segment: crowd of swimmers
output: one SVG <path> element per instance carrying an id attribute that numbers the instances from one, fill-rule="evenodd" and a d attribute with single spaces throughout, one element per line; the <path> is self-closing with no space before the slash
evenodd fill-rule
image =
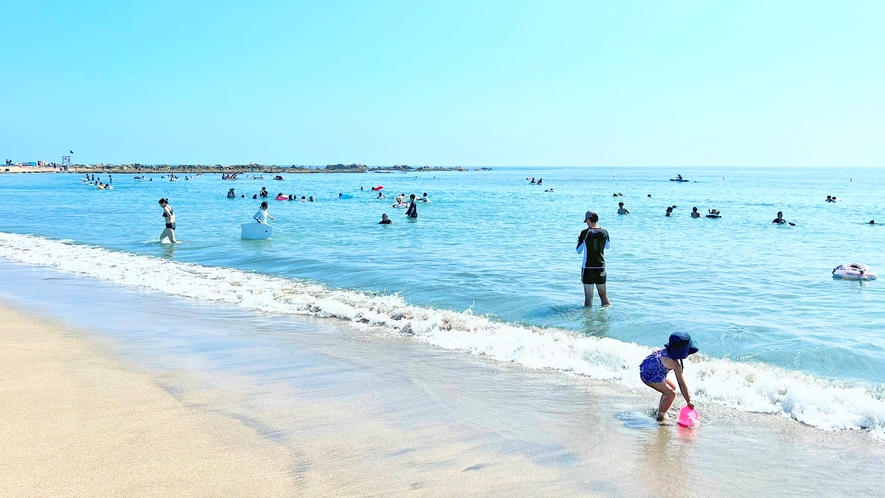
<path id="1" fill-rule="evenodd" d="M 421 197 L 411 193 L 408 198 L 404 192 L 394 197 L 395 201 L 392 207 L 406 209 L 405 215 L 412 219 L 417 219 L 418 215 L 417 206 L 419 202 L 427 203 L 431 202 L 427 192 L 424 192 Z M 276 196 L 274 200 L 284 201 L 316 202 L 315 196 L 301 196 L 300 198 L 296 195 L 279 192 Z M 252 199 L 270 198 L 270 194 L 265 187 L 261 187 L 261 190 L 257 193 L 252 195 Z M 242 198 L 246 198 L 246 195 L 236 193 L 235 188 L 230 188 L 227 193 L 226 197 L 230 199 Z M 264 213 L 260 222 L 266 223 L 267 216 L 267 202 L 262 202 L 259 214 Z M 379 224 L 390 224 L 393 222 L 385 212 Z M 349 199 L 354 197 L 350 194 L 338 193 L 338 199 Z M 385 199 L 387 198 L 379 189 L 377 199 Z"/>
<path id="2" fill-rule="evenodd" d="M 109 174 L 107 183 L 102 182 L 100 177 L 98 177 L 94 174 L 85 174 L 85 178 L 83 181 L 84 184 L 93 185 L 102 190 L 106 190 L 114 188 L 111 185 L 113 181 L 112 179 L 112 175 Z"/>

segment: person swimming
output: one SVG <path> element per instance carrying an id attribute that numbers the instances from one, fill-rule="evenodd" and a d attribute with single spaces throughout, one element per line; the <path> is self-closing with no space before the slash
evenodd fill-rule
<path id="1" fill-rule="evenodd" d="M 382 214 L 382 218 L 379 224 L 391 224 L 392 222 L 389 218 L 389 216 L 385 213 L 386 214 Z"/>
<path id="2" fill-rule="evenodd" d="M 692 210 L 691 214 L 691 218 L 700 218 L 701 215 L 700 214 L 697 207 L 693 207 Z"/>
<path id="3" fill-rule="evenodd" d="M 235 190 L 234 188 L 230 188 L 228 193 L 227 194 L 227 198 L 236 198 Z"/>
<path id="4" fill-rule="evenodd" d="M 673 207 L 672 206 L 668 206 L 666 209 L 665 216 L 670 217 L 673 211 Z"/>
<path id="5" fill-rule="evenodd" d="M 624 202 L 619 202 L 618 204 L 619 208 L 617 213 L 620 215 L 630 214 L 629 210 L 627 210 L 624 206 Z"/>
<path id="6" fill-rule="evenodd" d="M 787 222 L 783 217 L 783 212 L 779 211 L 776 218 L 771 222 L 774 224 L 786 224 Z"/>

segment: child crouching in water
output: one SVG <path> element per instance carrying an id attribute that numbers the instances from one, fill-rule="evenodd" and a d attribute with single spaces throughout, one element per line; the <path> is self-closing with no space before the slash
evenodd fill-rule
<path id="1" fill-rule="evenodd" d="M 647 357 L 640 365 L 640 378 L 645 384 L 662 393 L 657 414 L 657 421 L 663 421 L 676 396 L 675 385 L 667 376 L 670 370 L 674 371 L 680 390 L 688 406 L 693 409 L 694 405 L 690 402 L 690 396 L 683 377 L 683 369 L 682 360 L 699 351 L 688 333 L 679 332 L 670 335 L 669 341 L 662 350 L 656 351 Z"/>

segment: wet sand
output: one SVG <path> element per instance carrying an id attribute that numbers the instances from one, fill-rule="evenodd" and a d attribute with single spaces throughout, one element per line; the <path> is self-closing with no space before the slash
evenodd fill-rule
<path id="1" fill-rule="evenodd" d="M 651 392 L 630 392 L 608 383 L 516 366 L 432 348 L 403 337 L 379 336 L 370 330 L 356 331 L 333 320 L 254 314 L 224 305 L 168 298 L 164 294 L 125 289 L 52 270 L 0 263 L 0 293 L 10 305 L 36 315 L 62 318 L 77 328 L 4 311 L 0 320 L 20 325 L 3 328 L 0 352 L 5 406 L 0 416 L 12 422 L 11 436 L 0 443 L 0 465 L 16 470 L 3 475 L 0 487 L 28 494 L 63 495 L 172 494 L 342 496 L 880 496 L 885 446 L 864 432 L 824 432 L 782 417 L 741 412 L 722 407 L 699 406 L 704 422 L 698 431 L 656 424 L 650 416 L 657 397 Z"/>
<path id="2" fill-rule="evenodd" d="M 251 428 L 222 416 L 191 410 L 151 381 L 148 375 L 137 372 L 108 357 L 80 336 L 78 331 L 50 320 L 31 318 L 2 305 L 0 309 L 0 396 L 0 417 L 4 428 L 0 444 L 0 488 L 6 496 L 166 496 L 178 495 L 223 496 L 291 496 L 294 485 L 289 469 L 290 459 L 286 449 L 259 439 Z"/>

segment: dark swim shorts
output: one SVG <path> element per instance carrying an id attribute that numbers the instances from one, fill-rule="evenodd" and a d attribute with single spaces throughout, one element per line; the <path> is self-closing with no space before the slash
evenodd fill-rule
<path id="1" fill-rule="evenodd" d="M 172 229 L 174 230 L 176 228 L 175 223 L 168 223 L 165 225 L 167 229 Z"/>
<path id="2" fill-rule="evenodd" d="M 594 284 L 599 285 L 605 284 L 607 275 L 604 268 L 602 269 L 594 269 L 582 268 L 582 283 L 586 285 L 590 285 Z"/>

